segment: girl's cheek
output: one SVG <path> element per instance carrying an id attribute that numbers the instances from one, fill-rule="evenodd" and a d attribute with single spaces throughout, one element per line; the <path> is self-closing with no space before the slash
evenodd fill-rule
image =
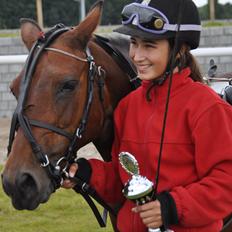
<path id="1" fill-rule="evenodd" d="M 131 46 L 129 52 L 129 56 L 132 60 L 133 58 L 135 53 L 133 48 Z"/>

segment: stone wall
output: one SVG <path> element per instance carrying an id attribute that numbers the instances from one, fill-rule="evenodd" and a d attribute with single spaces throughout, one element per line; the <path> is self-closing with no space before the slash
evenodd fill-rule
<path id="1" fill-rule="evenodd" d="M 232 29 L 231 25 L 226 27 L 220 27 L 204 28 L 201 35 L 200 46 L 201 47 L 232 47 Z M 229 56 L 211 57 L 210 56 L 206 57 L 197 57 L 197 60 L 201 67 L 202 73 L 206 75 L 209 65 L 209 60 L 213 58 L 218 67 L 218 73 L 228 72 L 232 72 L 232 55 Z"/>
<path id="2" fill-rule="evenodd" d="M 10 82 L 14 79 L 22 68 L 24 64 L 0 64 L 0 117 L 7 117 L 11 116 L 16 104 L 15 100 L 9 89 Z M 232 46 L 232 27 L 216 27 L 212 28 L 204 28 L 202 34 L 201 40 L 200 47 L 215 47 Z M 196 57 L 199 64 L 200 64 L 201 68 L 203 74 L 206 74 L 209 66 L 209 62 L 211 58 L 215 58 L 214 59 L 218 67 L 218 73 L 227 72 L 232 72 L 232 56 L 220 56 L 220 57 Z M 8 55 L 27 54 L 26 48 L 24 47 L 20 38 L 16 37 L 17 38 L 0 38 L 0 55 Z"/>

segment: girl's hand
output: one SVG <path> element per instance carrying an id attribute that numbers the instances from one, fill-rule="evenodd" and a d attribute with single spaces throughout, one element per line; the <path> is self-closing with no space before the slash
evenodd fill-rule
<path id="1" fill-rule="evenodd" d="M 159 201 L 157 200 L 146 203 L 147 204 L 137 206 L 133 208 L 132 207 L 132 211 L 136 213 L 139 213 L 142 220 L 146 227 L 151 228 L 158 228 L 162 226 L 163 224 L 161 214 L 161 206 Z"/>
<path id="2" fill-rule="evenodd" d="M 73 188 L 75 185 L 75 183 L 69 179 L 64 179 L 64 180 L 61 185 L 61 187 L 68 189 Z M 69 171 L 69 177 L 73 178 L 75 175 L 78 169 L 78 164 L 76 163 L 74 163 L 70 166 Z"/>

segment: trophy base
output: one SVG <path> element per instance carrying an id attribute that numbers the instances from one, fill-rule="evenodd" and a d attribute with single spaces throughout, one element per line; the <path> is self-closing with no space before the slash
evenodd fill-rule
<path id="1" fill-rule="evenodd" d="M 159 229 L 161 228 L 158 228 L 154 229 L 150 228 L 149 227 L 148 232 L 163 232 Z M 168 230 L 162 231 L 165 232 L 175 232 L 172 230 L 166 229 Z"/>
<path id="2" fill-rule="evenodd" d="M 158 228 L 159 229 L 153 229 L 149 228 L 148 231 L 149 232 L 160 232 L 162 231 Z"/>

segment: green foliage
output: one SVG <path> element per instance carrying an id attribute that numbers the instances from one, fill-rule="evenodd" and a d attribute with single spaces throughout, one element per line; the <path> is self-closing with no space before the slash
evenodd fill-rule
<path id="1" fill-rule="evenodd" d="M 80 17 L 79 13 L 80 5 L 79 3 L 73 0 L 63 1 L 65 0 L 43 0 L 43 7 L 44 27 L 50 27 L 58 23 L 63 23 L 66 25 L 71 26 L 76 25 L 80 21 Z M 32 0 L 0 0 L 0 29 L 13 29 L 19 27 L 19 18 L 28 18 L 37 19 L 36 12 L 36 0 L 30 1 Z M 120 24 L 121 20 L 120 13 L 124 5 L 132 1 L 130 0 L 105 0 L 104 7 L 101 24 L 105 25 L 116 24 Z M 90 9 L 91 5 L 97 1 L 95 0 L 86 0 L 86 13 Z"/>
<path id="2" fill-rule="evenodd" d="M 218 3 L 218 1 L 215 1 L 216 19 L 232 19 L 232 5 L 231 3 L 227 3 L 223 5 L 223 4 Z M 199 13 L 202 21 L 203 20 L 208 20 L 209 18 L 209 5 L 207 4 L 199 8 Z"/>
<path id="3" fill-rule="evenodd" d="M 80 5 L 77 1 L 71 0 L 63 1 L 65 0 L 43 0 L 43 9 L 44 23 L 45 27 L 50 27 L 58 23 L 63 23 L 68 26 L 76 25 L 80 22 L 80 17 L 79 13 Z M 37 19 L 36 12 L 36 0 L 0 0 L 0 29 L 10 29 L 19 28 L 19 19 L 23 17 L 24 18 L 28 18 Z M 105 0 L 104 3 L 103 13 L 101 23 L 103 25 L 111 25 L 120 24 L 121 20 L 120 13 L 124 5 L 125 5 L 133 1 L 131 0 Z M 232 19 L 232 4 L 228 3 L 224 5 L 218 3 L 218 1 L 215 1 L 216 7 L 216 19 Z M 199 8 L 200 15 L 202 20 L 206 20 L 209 19 L 209 8 L 207 3 L 206 5 Z M 85 0 L 86 8 L 86 12 L 88 12 L 90 8 L 97 0 Z"/>
<path id="4" fill-rule="evenodd" d="M 213 27 L 228 26 L 232 26 L 232 21 L 231 23 L 229 22 L 215 21 L 208 21 L 210 22 L 203 23 L 203 27 Z"/>
<path id="5" fill-rule="evenodd" d="M 36 10 L 34 1 L 24 0 L 19 0 L 21 1 L 15 0 L 0 0 L 0 27 L 1 29 L 14 28 L 18 28 L 19 26 L 19 19 L 23 17 L 26 18 L 30 18 L 35 19 L 35 12 Z"/>
<path id="6" fill-rule="evenodd" d="M 43 6 L 44 24 L 45 26 L 50 27 L 60 22 L 66 25 L 71 26 L 78 24 L 79 20 L 79 5 L 78 3 L 73 1 L 73 0 L 66 1 L 56 0 L 43 0 Z"/>
<path id="7" fill-rule="evenodd" d="M 199 11 L 200 16 L 201 20 L 205 20 L 209 19 L 209 12 L 208 5 L 205 5 L 203 6 L 198 9 Z"/>
<path id="8" fill-rule="evenodd" d="M 100 228 L 93 214 L 87 204 L 82 197 L 71 190 L 66 190 L 62 189 L 58 190 L 55 194 L 53 194 L 47 203 L 39 206 L 39 208 L 33 211 L 19 211 L 14 209 L 11 205 L 10 199 L 6 196 L 1 187 L 0 188 L 0 231 L 3 232 L 88 232 L 112 232 L 113 230 L 109 218 L 107 228 Z"/>
<path id="9" fill-rule="evenodd" d="M 232 4 L 228 3 L 224 5 L 220 4 L 217 4 L 216 11 L 216 18 L 219 19 L 231 19 L 232 17 Z"/>
<path id="10" fill-rule="evenodd" d="M 0 33 L 0 38 L 9 37 L 19 37 L 19 33 Z"/>
<path id="11" fill-rule="evenodd" d="M 113 24 L 111 25 L 120 24 L 121 22 L 121 18 L 120 14 L 124 6 L 125 5 L 133 1 L 131 0 L 105 0 L 104 2 L 104 6 L 103 11 L 102 20 L 101 24 L 106 25 L 108 25 Z M 86 6 L 88 10 L 92 4 L 93 4 L 97 1 L 95 0 L 87 0 L 86 2 Z"/>

